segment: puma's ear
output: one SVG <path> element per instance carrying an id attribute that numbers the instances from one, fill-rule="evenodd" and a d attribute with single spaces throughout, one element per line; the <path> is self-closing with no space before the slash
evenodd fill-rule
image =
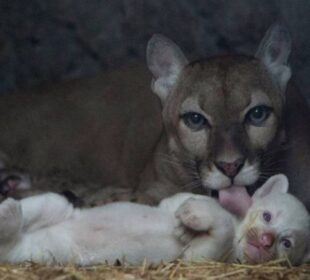
<path id="1" fill-rule="evenodd" d="M 160 98 L 163 103 L 171 92 L 182 69 L 188 62 L 184 55 L 178 46 L 174 42 L 167 38 L 162 35 L 157 34 L 152 36 L 148 43 L 147 48 L 147 63 L 149 68 L 153 75 L 152 88 L 153 92 L 157 94 Z"/>
<path id="2" fill-rule="evenodd" d="M 291 50 L 291 39 L 288 30 L 283 26 L 279 24 L 275 24 L 269 28 L 261 42 L 255 56 L 261 60 L 266 66 L 274 81 L 280 88 L 284 92 L 286 89 L 287 83 L 291 76 L 291 70 L 288 64 L 288 60 Z"/>
<path id="3" fill-rule="evenodd" d="M 261 198 L 266 196 L 272 193 L 287 193 L 288 191 L 288 187 L 289 185 L 288 180 L 286 176 L 282 174 L 278 174 L 271 177 L 253 194 L 253 198 Z"/>

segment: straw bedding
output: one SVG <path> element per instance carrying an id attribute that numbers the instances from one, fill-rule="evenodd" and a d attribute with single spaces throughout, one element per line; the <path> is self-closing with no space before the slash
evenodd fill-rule
<path id="1" fill-rule="evenodd" d="M 158 280 L 165 279 L 206 279 L 210 280 L 223 279 L 249 279 L 253 280 L 260 279 L 272 279 L 270 280 L 285 279 L 295 280 L 304 279 L 310 280 L 310 264 L 305 264 L 298 267 L 293 267 L 286 261 L 275 261 L 264 264 L 258 265 L 227 264 L 215 262 L 207 262 L 186 264 L 180 261 L 164 264 L 155 266 L 144 264 L 140 266 L 133 266 L 125 265 L 115 266 L 103 265 L 86 267 L 66 266 L 47 266 L 28 263 L 20 265 L 0 265 L 0 280 L 5 279 L 28 279 L 32 280 L 41 279 L 47 280 L 52 279 L 58 280 L 93 279 L 122 279 L 126 280 L 139 279 L 154 279 Z"/>

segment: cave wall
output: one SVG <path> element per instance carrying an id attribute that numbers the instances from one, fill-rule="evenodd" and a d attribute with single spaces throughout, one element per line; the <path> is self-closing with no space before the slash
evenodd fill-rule
<path id="1" fill-rule="evenodd" d="M 180 0 L 176 1 L 154 0 L 20 0 L 0 0 L 0 93 L 40 83 L 44 81 L 67 79 L 93 74 L 101 70 L 132 62 L 145 60 L 145 46 L 152 33 L 162 33 L 175 41 L 191 59 L 214 54 L 233 52 L 253 54 L 260 40 L 270 25 L 278 20 L 284 22 L 290 31 L 294 42 L 291 63 L 295 79 L 304 93 L 310 97 L 310 80 L 308 76 L 310 72 L 310 16 L 310 2 L 306 0 L 217 0 Z"/>

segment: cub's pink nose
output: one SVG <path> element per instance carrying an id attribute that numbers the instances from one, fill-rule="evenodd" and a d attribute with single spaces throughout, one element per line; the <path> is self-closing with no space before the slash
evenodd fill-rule
<path id="1" fill-rule="evenodd" d="M 259 242 L 262 247 L 269 248 L 273 245 L 275 238 L 274 234 L 272 233 L 268 233 L 268 232 L 266 233 L 262 233 L 259 238 Z"/>
<path id="2" fill-rule="evenodd" d="M 236 176 L 242 167 L 244 163 L 244 159 L 240 158 L 241 159 L 238 159 L 233 162 L 225 162 L 221 161 L 215 162 L 215 164 L 219 170 L 220 170 L 226 175 L 231 178 Z"/>

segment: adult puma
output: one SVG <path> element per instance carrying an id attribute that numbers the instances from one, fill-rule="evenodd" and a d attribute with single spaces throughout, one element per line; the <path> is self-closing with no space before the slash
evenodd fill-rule
<path id="1" fill-rule="evenodd" d="M 179 48 L 171 40 L 156 34 L 149 42 L 147 52 L 148 66 L 153 75 L 152 89 L 160 98 L 163 105 L 163 119 L 166 133 L 162 138 L 148 175 L 140 184 L 139 192 L 147 193 L 152 199 L 157 200 L 169 194 L 182 190 L 201 186 L 207 189 L 219 190 L 219 198 L 222 203 L 231 207 L 244 200 L 246 193 L 244 188 L 234 188 L 234 186 L 250 186 L 280 171 L 288 175 L 292 192 L 310 208 L 310 113 L 306 103 L 300 94 L 288 85 L 291 75 L 291 70 L 287 63 L 291 49 L 291 42 L 287 30 L 279 25 L 274 25 L 266 34 L 259 47 L 255 57 L 239 55 L 217 56 L 189 63 Z M 150 173 L 153 177 L 151 184 Z"/>
<path id="2" fill-rule="evenodd" d="M 161 99 L 164 130 L 161 130 L 161 107 L 153 95 L 145 93 L 147 77 L 130 70 L 124 73 L 53 86 L 46 93 L 42 90 L 29 94 L 0 96 L 0 132 L 0 147 L 15 164 L 28 167 L 32 172 L 37 173 L 55 168 L 68 169 L 71 176 L 92 180 L 104 185 L 112 185 L 116 192 L 118 186 L 129 191 L 135 189 L 134 198 L 144 202 L 155 203 L 168 196 L 181 191 L 199 191 L 220 190 L 219 197 L 222 204 L 231 207 L 246 194 L 245 188 L 235 188 L 231 186 L 252 186 L 276 173 L 282 172 L 288 175 L 292 192 L 310 208 L 310 175 L 308 171 L 310 164 L 310 117 L 308 108 L 300 93 L 288 89 L 291 72 L 288 62 L 291 45 L 289 35 L 283 27 L 276 25 L 268 31 L 255 56 L 234 55 L 213 57 L 189 63 L 177 45 L 163 36 L 156 35 L 149 41 L 147 51 L 148 66 L 153 75 L 152 90 Z M 94 194 L 98 199 L 105 194 Z"/>

